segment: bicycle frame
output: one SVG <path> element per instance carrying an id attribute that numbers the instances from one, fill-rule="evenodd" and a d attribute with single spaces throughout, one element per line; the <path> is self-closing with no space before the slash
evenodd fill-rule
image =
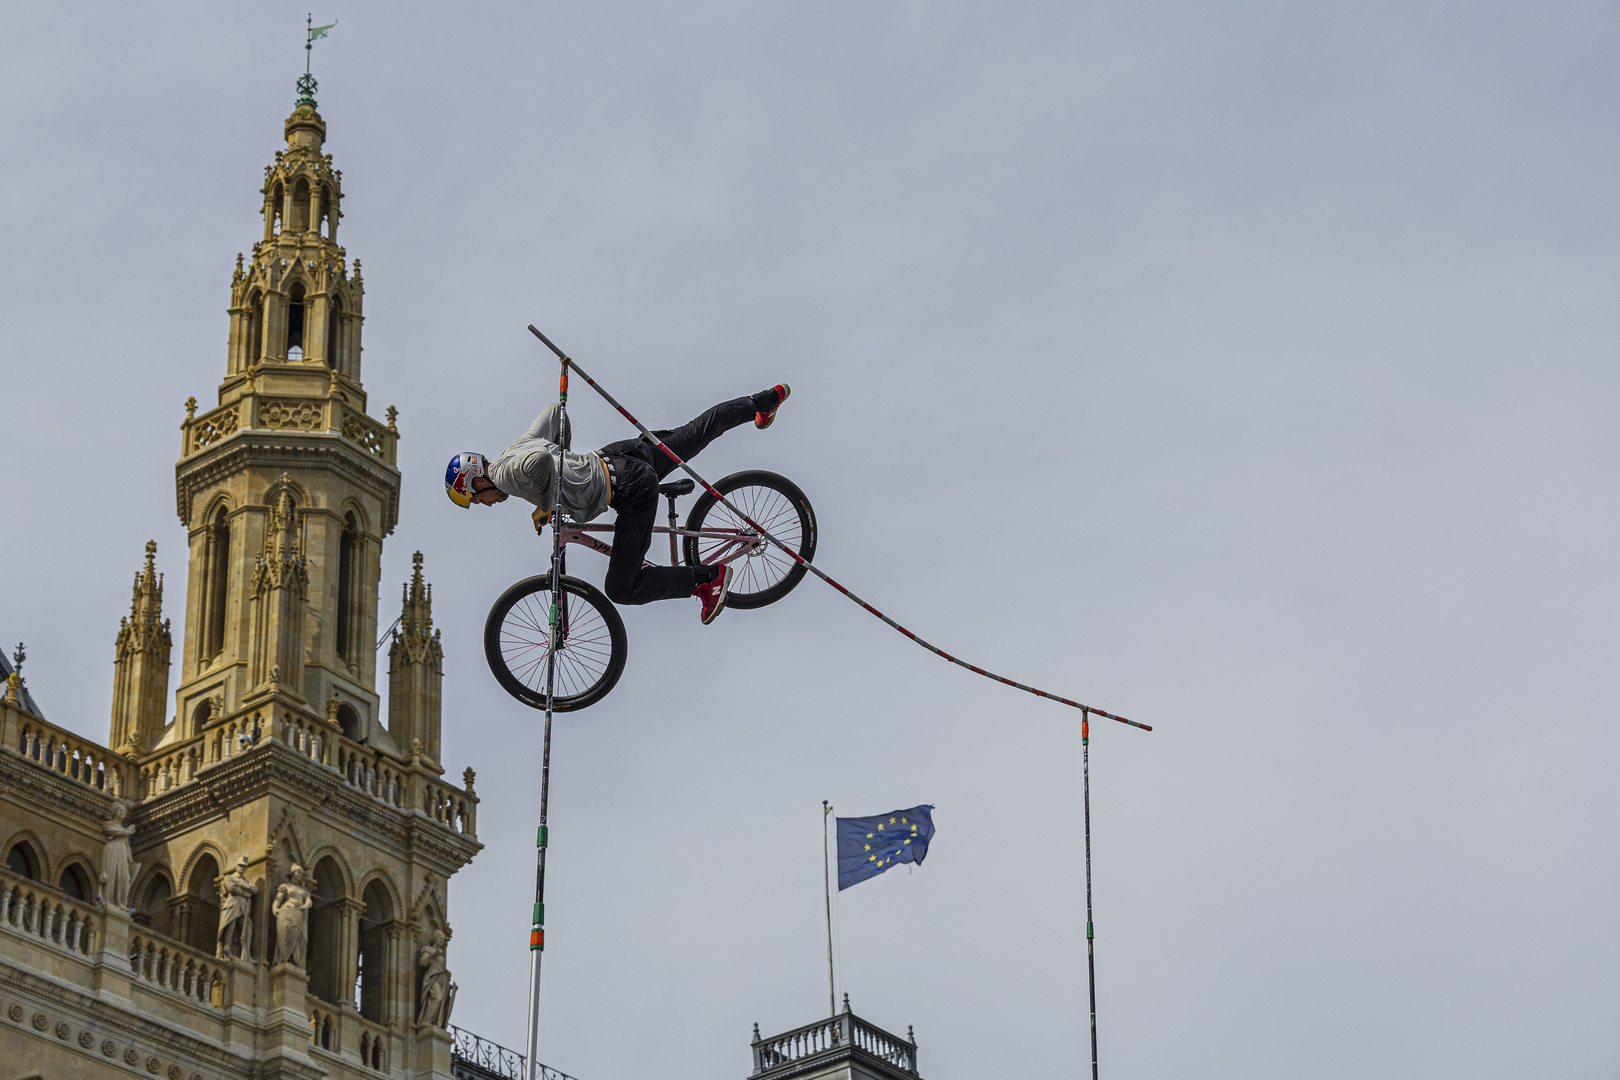
<path id="1" fill-rule="evenodd" d="M 730 541 L 713 560 L 713 564 L 727 564 L 763 548 L 766 543 L 762 536 L 740 529 L 711 529 L 691 530 L 672 526 L 653 527 L 654 534 L 667 534 L 670 538 L 671 566 L 680 566 L 677 537 L 710 538 Z M 571 544 L 586 547 L 604 555 L 611 555 L 612 545 L 590 534 L 614 534 L 614 525 L 585 525 L 567 524 L 561 528 L 561 541 L 564 546 Z M 643 559 L 643 566 L 656 566 L 649 560 Z"/>

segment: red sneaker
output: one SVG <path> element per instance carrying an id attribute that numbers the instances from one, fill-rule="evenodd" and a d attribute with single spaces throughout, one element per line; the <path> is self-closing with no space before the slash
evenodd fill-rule
<path id="1" fill-rule="evenodd" d="M 718 575 L 712 583 L 698 585 L 695 594 L 702 600 L 701 620 L 704 625 L 710 624 L 723 610 L 729 588 L 731 572 L 728 566 L 721 565 L 718 569 Z"/>
<path id="2" fill-rule="evenodd" d="M 790 388 L 785 382 L 771 388 L 778 396 L 777 404 L 767 411 L 757 411 L 754 422 L 757 428 L 762 429 L 768 428 L 774 421 L 777 409 L 790 396 Z"/>

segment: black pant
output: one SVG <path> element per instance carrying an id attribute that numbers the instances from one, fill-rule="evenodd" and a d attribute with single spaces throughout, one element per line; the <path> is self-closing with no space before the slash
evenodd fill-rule
<path id="1" fill-rule="evenodd" d="M 644 436 L 608 444 L 599 453 L 612 459 L 614 473 L 610 506 L 618 513 L 604 592 L 613 603 L 639 605 L 659 600 L 692 596 L 696 588 L 696 570 L 691 567 L 642 566 L 652 539 L 658 503 L 658 485 L 675 466 L 669 458 Z M 654 435 L 683 460 L 691 460 L 717 436 L 752 419 L 756 412 L 752 399 L 745 396 L 716 405 L 678 429 L 654 431 Z"/>

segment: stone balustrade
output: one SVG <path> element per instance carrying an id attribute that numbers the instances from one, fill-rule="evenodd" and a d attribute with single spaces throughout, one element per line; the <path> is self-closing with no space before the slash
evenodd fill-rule
<path id="1" fill-rule="evenodd" d="M 333 765 L 332 743 L 337 735 L 337 729 L 326 721 L 287 712 L 275 723 L 276 737 L 298 753 L 320 764 Z"/>
<path id="2" fill-rule="evenodd" d="M 337 769 L 350 785 L 390 805 L 403 810 L 419 809 L 427 816 L 445 827 L 470 838 L 476 838 L 476 798 L 450 784 L 436 779 L 422 765 L 402 765 L 373 748 L 355 742 L 339 734 L 335 739 Z"/>
<path id="3" fill-rule="evenodd" d="M 400 810 L 418 809 L 443 827 L 475 839 L 477 798 L 435 777 L 424 766 L 402 764 L 374 748 L 350 740 L 327 720 L 289 711 L 278 716 L 263 710 L 212 723 L 200 733 L 171 744 L 136 765 L 124 757 L 10 707 L 7 716 L 15 716 L 15 734 L 8 746 L 26 759 L 63 776 L 110 795 L 148 801 L 196 780 L 201 772 L 272 738 L 317 764 L 338 772 L 349 785 Z"/>
<path id="4" fill-rule="evenodd" d="M 359 1032 L 358 1051 L 361 1062 L 370 1068 L 379 1072 L 387 1072 L 389 1068 L 389 1034 L 387 1028 L 362 1017 L 356 1017 Z"/>
<path id="5" fill-rule="evenodd" d="M 210 1009 L 223 1009 L 225 1005 L 226 970 L 218 960 L 159 935 L 137 928 L 130 940 L 129 961 L 132 974 L 146 984 L 162 988 Z"/>
<path id="6" fill-rule="evenodd" d="M 917 1075 L 917 1048 L 914 1041 L 897 1037 L 853 1015 L 848 1009 L 846 1000 L 846 1010 L 839 1015 L 766 1039 L 756 1037 L 752 1045 L 755 1075 L 823 1054 L 831 1056 L 855 1050 L 872 1056 L 906 1073 Z"/>
<path id="7" fill-rule="evenodd" d="M 341 1017 L 317 998 L 310 997 L 308 1001 L 310 1024 L 310 1043 L 311 1047 L 335 1053 L 339 1050 L 341 1035 Z"/>
<path id="8" fill-rule="evenodd" d="M 207 748 L 204 736 L 198 736 L 167 748 L 161 756 L 142 762 L 139 767 L 139 798 L 145 799 L 160 795 L 194 779 L 199 771 L 208 763 L 205 756 Z"/>
<path id="9" fill-rule="evenodd" d="M 452 786 L 420 776 L 419 780 L 421 789 L 421 809 L 432 819 L 459 833 L 471 837 L 476 837 L 476 801 Z"/>
<path id="10" fill-rule="evenodd" d="M 219 442 L 240 430 L 334 432 L 390 465 L 396 465 L 398 432 L 392 423 L 385 424 L 374 419 L 339 395 L 307 395 L 250 391 L 237 399 L 200 415 L 190 414 L 182 425 L 182 457 L 189 456 Z"/>
<path id="11" fill-rule="evenodd" d="M 83 901 L 73 900 L 58 890 L 8 872 L 0 872 L 0 924 L 22 934 L 86 957 L 92 956 L 96 948 L 101 916 L 99 909 Z"/>
<path id="12" fill-rule="evenodd" d="M 131 771 L 127 761 L 107 748 L 57 727 L 37 717 L 9 706 L 4 709 L 6 716 L 4 746 L 25 758 L 68 779 L 113 796 L 120 796 L 130 788 Z"/>
<path id="13" fill-rule="evenodd" d="M 339 770 L 350 785 L 390 805 L 403 809 L 406 805 L 404 767 L 375 749 L 355 742 L 344 736 L 339 736 L 337 758 Z"/>

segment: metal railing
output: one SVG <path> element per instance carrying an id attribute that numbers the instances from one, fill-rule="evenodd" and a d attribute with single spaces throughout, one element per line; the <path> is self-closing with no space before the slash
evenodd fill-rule
<path id="1" fill-rule="evenodd" d="M 478 1036 L 454 1025 L 447 1026 L 453 1038 L 452 1055 L 452 1069 L 456 1080 L 485 1080 L 492 1077 L 501 1080 L 526 1080 L 526 1060 L 524 1055 Z M 578 1080 L 565 1073 L 541 1064 L 538 1073 L 540 1080 Z"/>

